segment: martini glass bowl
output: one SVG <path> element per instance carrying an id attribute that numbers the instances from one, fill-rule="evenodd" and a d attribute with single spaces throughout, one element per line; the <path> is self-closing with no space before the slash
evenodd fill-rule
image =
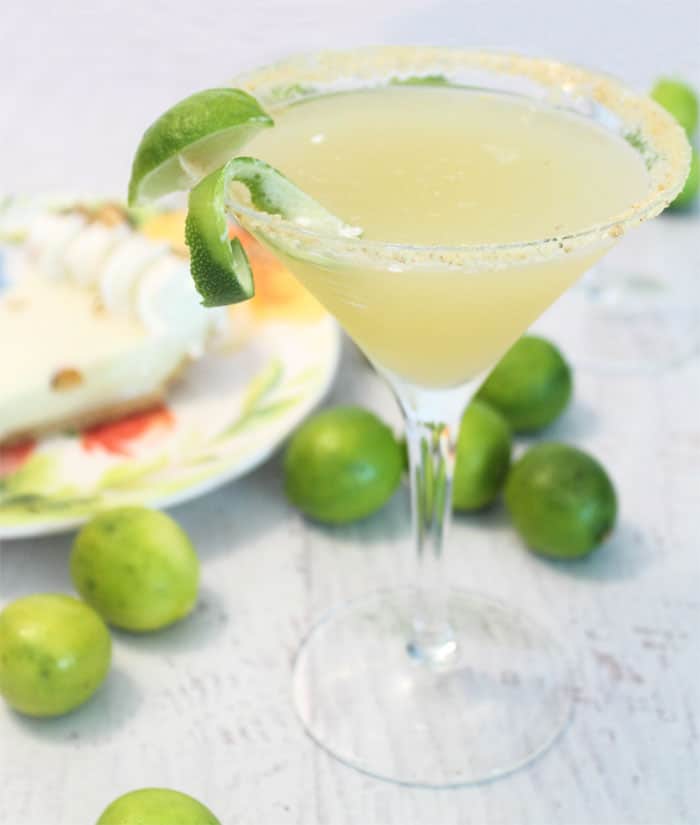
<path id="1" fill-rule="evenodd" d="M 636 95 L 612 78 L 558 62 L 494 52 L 410 47 L 376 47 L 295 57 L 235 79 L 235 84 L 253 93 L 272 114 L 317 95 L 381 86 L 401 79 L 434 78 L 458 86 L 518 96 L 574 113 L 625 139 L 644 159 L 648 175 L 647 195 L 607 221 L 566 234 L 515 243 L 444 246 L 412 245 L 315 234 L 302 226 L 252 208 L 242 196 L 228 204 L 233 217 L 276 254 L 343 325 L 391 387 L 404 414 L 409 451 L 414 549 L 403 554 L 405 570 L 397 576 L 397 587 L 333 607 L 309 631 L 295 658 L 292 697 L 307 734 L 334 757 L 374 777 L 411 785 L 448 788 L 490 779 L 520 768 L 548 748 L 568 723 L 572 702 L 567 654 L 550 627 L 478 591 L 478 581 L 461 590 L 450 578 L 444 545 L 451 514 L 451 485 L 460 419 L 484 374 L 553 301 L 631 229 L 661 212 L 681 188 L 689 165 L 689 148 L 681 128 L 654 102 Z M 481 308 L 462 327 L 452 314 L 470 310 L 472 296 Z"/>

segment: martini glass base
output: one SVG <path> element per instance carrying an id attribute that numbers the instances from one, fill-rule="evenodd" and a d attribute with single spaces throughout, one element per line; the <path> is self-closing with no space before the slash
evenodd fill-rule
<path id="1" fill-rule="evenodd" d="M 570 716 L 571 706 L 567 661 L 560 645 L 546 630 L 522 614 L 477 593 L 452 591 L 447 595 L 449 620 L 454 632 L 455 653 L 432 667 L 409 653 L 415 591 L 406 589 L 372 594 L 334 609 L 314 626 L 300 648 L 294 667 L 293 688 L 295 707 L 307 732 L 322 748 L 341 761 L 374 777 L 399 783 L 434 788 L 467 785 L 501 776 L 520 768 L 545 751 L 563 730 Z"/>

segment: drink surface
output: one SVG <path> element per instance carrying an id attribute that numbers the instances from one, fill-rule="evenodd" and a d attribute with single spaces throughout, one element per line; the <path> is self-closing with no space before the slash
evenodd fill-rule
<path id="1" fill-rule="evenodd" d="M 537 240 L 606 221 L 646 193 L 646 173 L 641 157 L 623 140 L 582 117 L 539 105 L 523 97 L 442 87 L 392 86 L 380 89 L 329 95 L 291 106 L 276 116 L 276 127 L 261 133 L 245 150 L 275 165 L 311 196 L 349 223 L 362 226 L 367 239 L 434 245 Z"/>
<path id="2" fill-rule="evenodd" d="M 439 245 L 536 241 L 604 223 L 646 194 L 649 179 L 641 157 L 623 140 L 582 117 L 541 105 L 523 97 L 446 87 L 392 86 L 379 89 L 334 94 L 311 99 L 275 113 L 276 127 L 259 134 L 246 148 L 246 153 L 267 160 L 344 221 L 363 227 L 365 239 L 410 244 Z M 606 250 L 602 247 L 536 264 L 522 265 L 477 272 L 362 269 L 348 265 L 322 266 L 288 258 L 285 262 L 377 363 L 411 382 L 427 386 L 448 386 L 461 383 L 488 368 L 549 304 Z"/>

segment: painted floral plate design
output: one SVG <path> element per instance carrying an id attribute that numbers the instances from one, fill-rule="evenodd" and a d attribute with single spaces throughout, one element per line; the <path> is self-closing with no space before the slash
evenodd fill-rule
<path id="1" fill-rule="evenodd" d="M 337 325 L 270 254 L 241 230 L 231 230 L 239 234 L 247 248 L 256 279 L 256 297 L 248 303 L 230 309 L 231 341 L 194 363 L 168 394 L 167 401 L 157 407 L 78 432 L 64 433 L 0 449 L 0 539 L 27 537 L 69 530 L 106 507 L 137 503 L 158 507 L 168 507 L 208 492 L 252 470 L 271 455 L 328 391 L 337 369 L 341 337 Z M 159 235 L 170 228 L 156 226 Z M 162 221 L 181 221 L 171 215 Z"/>

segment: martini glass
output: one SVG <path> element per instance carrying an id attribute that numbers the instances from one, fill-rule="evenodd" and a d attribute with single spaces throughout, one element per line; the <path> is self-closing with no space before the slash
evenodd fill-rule
<path id="1" fill-rule="evenodd" d="M 700 255 L 695 255 L 696 260 L 688 260 L 688 250 L 694 248 L 690 241 L 698 230 L 697 216 L 689 212 L 680 212 L 644 225 L 640 231 L 623 240 L 552 307 L 538 323 L 537 330 L 555 339 L 576 367 L 603 374 L 659 374 L 682 364 L 700 350 L 700 301 L 697 295 L 697 268 Z"/>
<path id="2" fill-rule="evenodd" d="M 305 729 L 318 744 L 341 761 L 374 776 L 401 783 L 434 787 L 458 786 L 497 777 L 530 762 L 556 739 L 570 717 L 571 701 L 566 654 L 549 627 L 477 591 L 452 588 L 444 544 L 451 513 L 451 487 L 459 422 L 483 375 L 530 324 L 630 228 L 658 214 L 678 192 L 688 171 L 689 148 L 681 129 L 656 104 L 630 93 L 613 79 L 559 63 L 498 53 L 403 47 L 380 47 L 343 52 L 326 52 L 294 58 L 236 79 L 235 85 L 248 89 L 281 122 L 286 107 L 341 92 L 425 81 L 507 95 L 574 114 L 626 139 L 643 160 L 644 195 L 608 221 L 561 234 L 514 243 L 420 245 L 318 235 L 301 226 L 252 208 L 241 196 L 228 204 L 234 217 L 282 259 L 295 276 L 332 312 L 389 383 L 404 414 L 409 449 L 414 548 L 406 557 L 410 583 L 391 591 L 377 592 L 333 608 L 310 629 L 296 657 L 293 676 L 294 703 Z"/>

